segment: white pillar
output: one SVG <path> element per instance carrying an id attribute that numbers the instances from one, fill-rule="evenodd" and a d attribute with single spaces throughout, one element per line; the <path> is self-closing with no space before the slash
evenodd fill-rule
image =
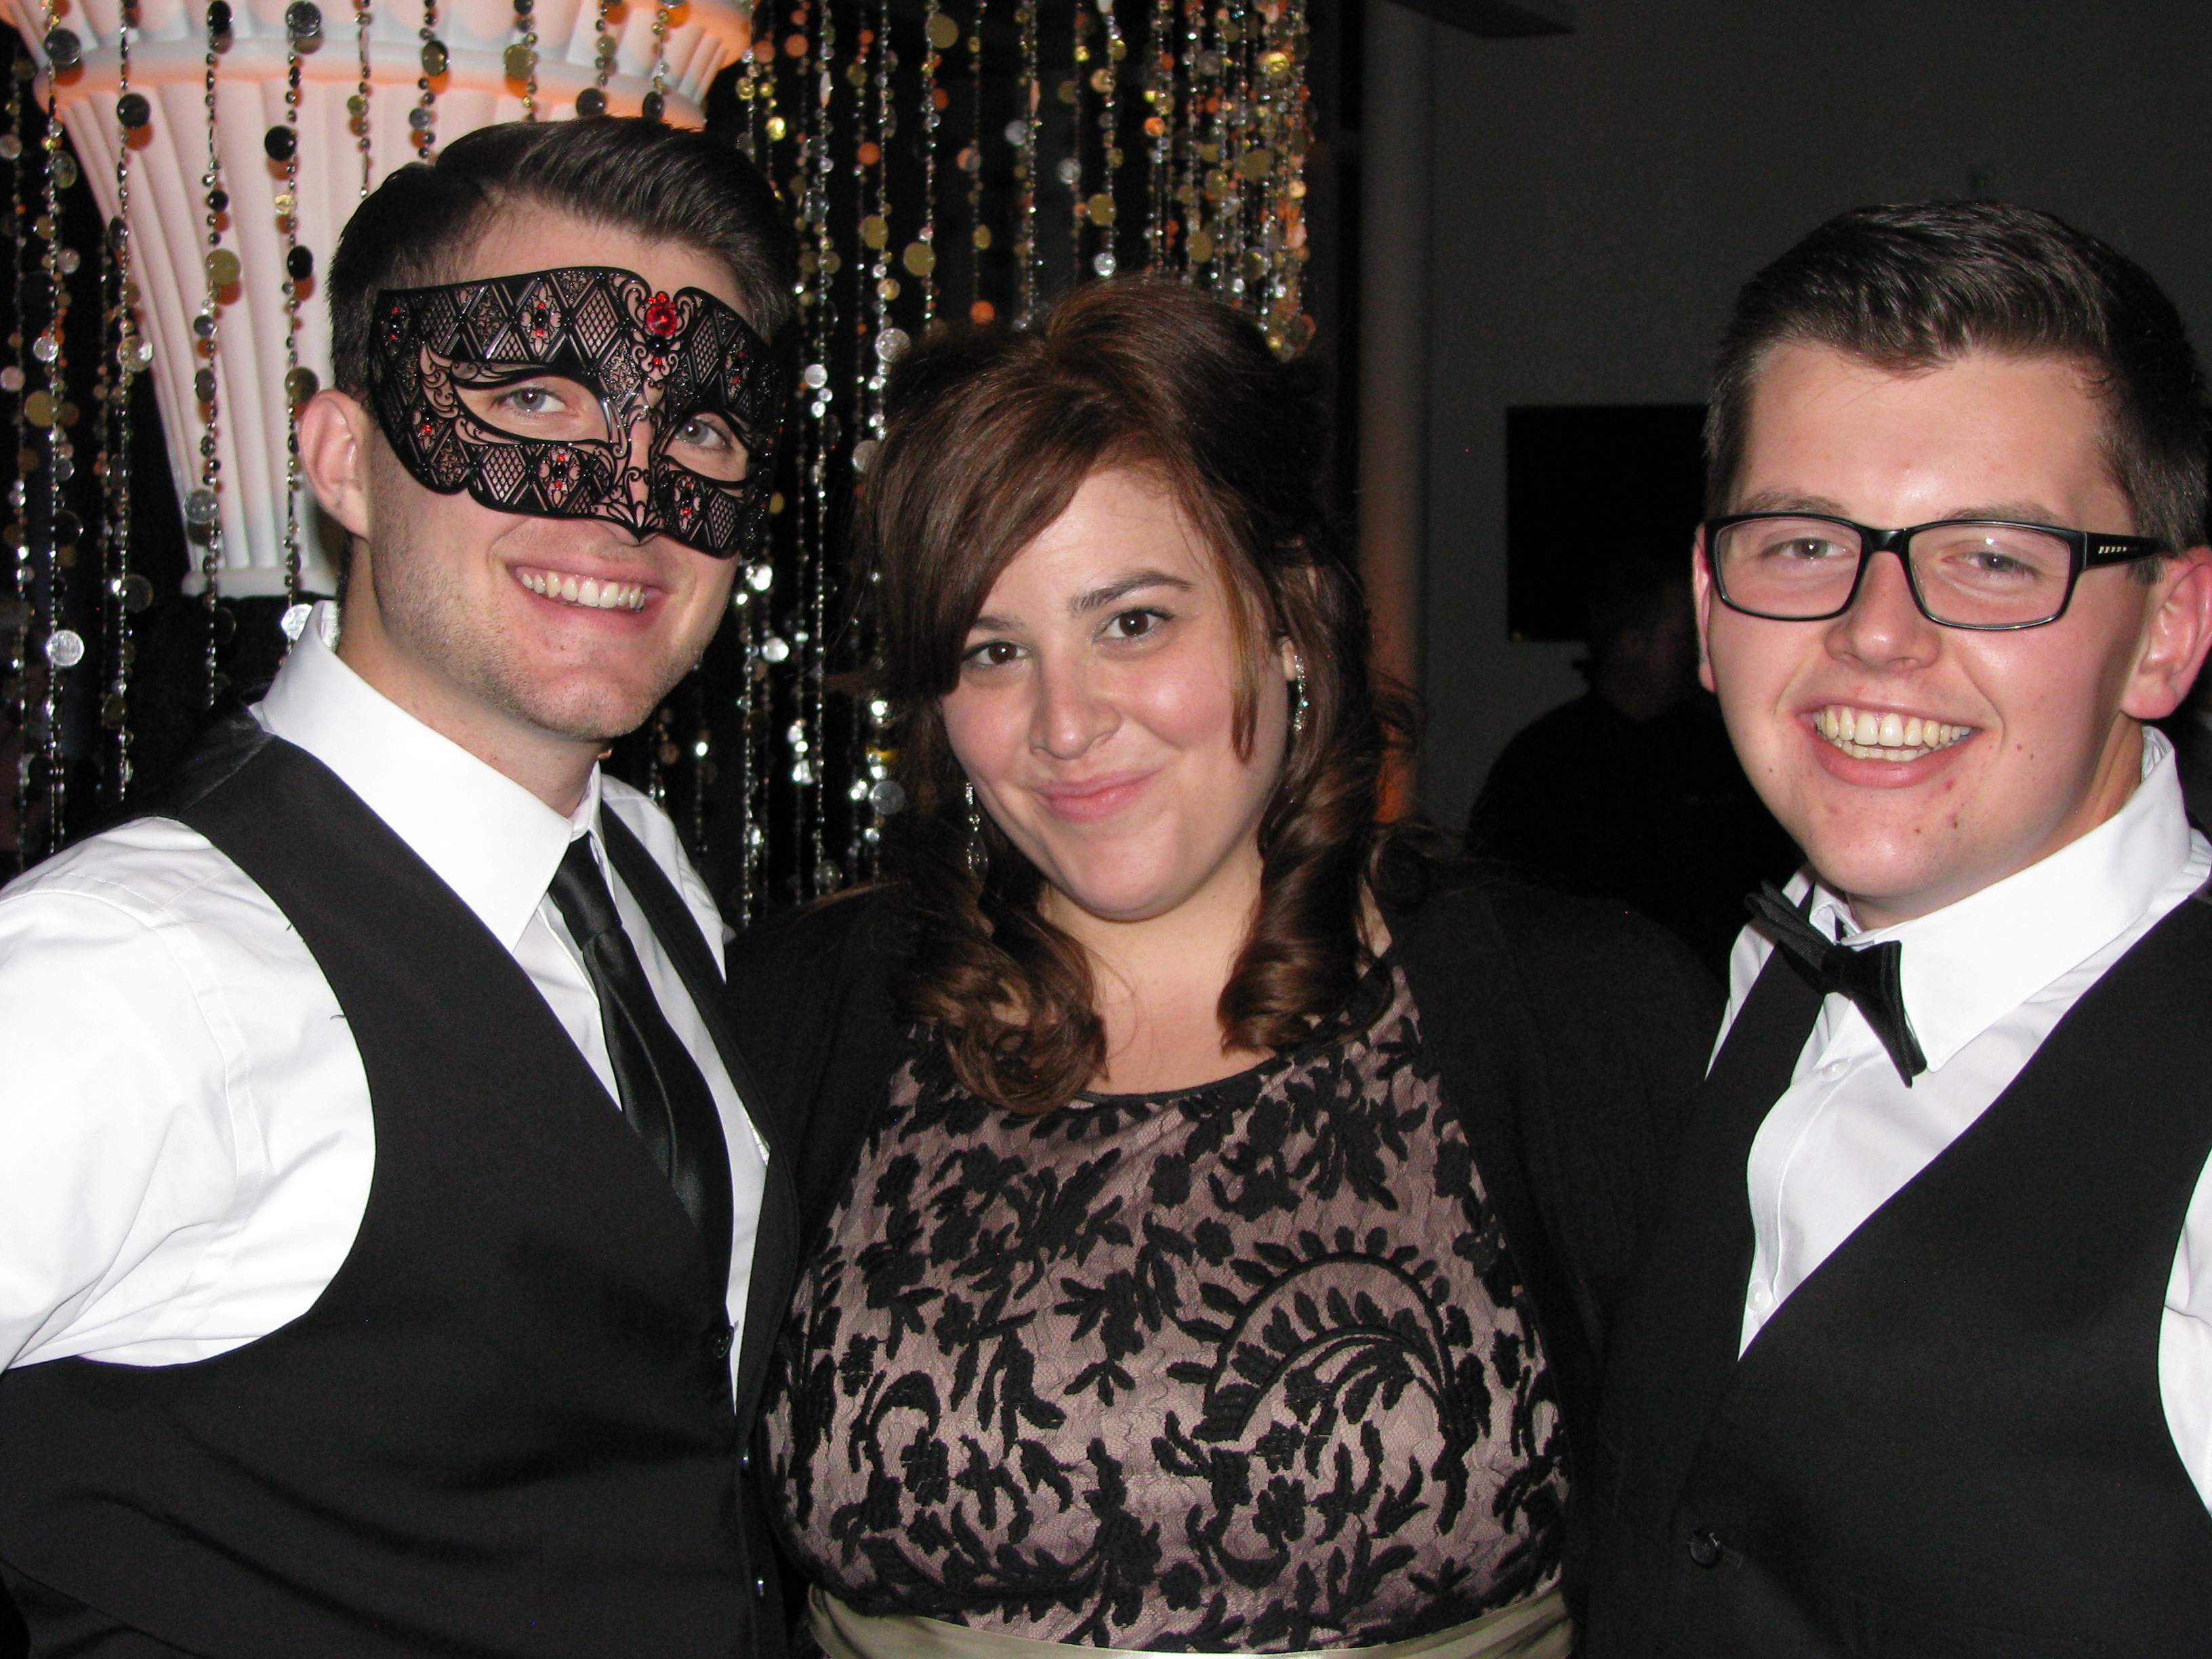
<path id="1" fill-rule="evenodd" d="M 216 586 L 229 598 L 283 593 L 286 453 L 292 407 L 285 385 L 284 243 L 273 204 L 284 176 L 263 149 L 265 131 L 285 122 L 287 0 L 233 0 L 233 41 L 218 58 L 216 145 L 230 206 L 222 246 L 240 258 L 242 283 L 222 307 L 216 352 L 222 552 Z M 198 486 L 202 416 L 193 377 L 203 362 L 191 323 L 206 300 L 204 191 L 198 180 L 207 164 L 204 0 L 142 0 L 132 43 L 132 86 L 152 105 L 152 123 L 133 142 L 129 214 L 142 323 L 155 349 L 155 386 L 179 502 Z M 297 360 L 329 385 L 327 276 L 338 234 L 362 195 L 361 157 L 346 106 L 362 76 L 356 16 L 344 0 L 321 0 L 321 37 L 301 54 L 296 240 L 314 256 L 313 290 L 301 314 Z M 55 89 L 64 124 L 105 219 L 115 216 L 121 0 L 76 0 L 61 15 L 82 44 L 82 64 L 63 71 Z M 484 125 L 521 117 L 520 84 L 506 77 L 502 52 L 516 38 L 511 0 L 441 0 L 439 34 L 449 49 L 449 70 L 436 88 L 435 136 L 441 145 Z M 376 0 L 370 15 L 371 177 L 376 181 L 416 156 L 406 118 L 419 99 L 421 4 Z M 667 36 L 667 119 L 696 127 L 709 82 L 750 45 L 750 7 L 739 0 L 690 0 Z M 551 118 L 572 116 L 576 94 L 593 82 L 597 10 L 587 0 L 542 0 L 537 8 L 538 105 Z M 606 90 L 614 113 L 637 112 L 654 66 L 653 6 L 639 3 L 617 14 L 616 68 Z M 301 490 L 302 588 L 331 592 L 336 572 L 319 542 L 311 494 Z M 0 0 L 0 16 L 38 49 L 46 24 L 38 0 Z M 185 591 L 199 590 L 198 545 Z"/>

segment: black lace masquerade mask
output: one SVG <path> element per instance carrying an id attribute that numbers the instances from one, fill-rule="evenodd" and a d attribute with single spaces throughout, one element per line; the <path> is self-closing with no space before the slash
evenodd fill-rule
<path id="1" fill-rule="evenodd" d="M 410 474 L 437 494 L 462 492 L 498 511 L 547 517 L 602 519 L 642 537 L 658 532 L 713 557 L 731 558 L 758 544 L 770 494 L 785 378 L 766 344 L 729 305 L 696 288 L 665 295 L 623 269 L 574 267 L 379 294 L 369 357 L 369 395 L 382 428 Z M 646 464 L 639 465 L 634 437 L 640 422 L 649 427 Z"/>

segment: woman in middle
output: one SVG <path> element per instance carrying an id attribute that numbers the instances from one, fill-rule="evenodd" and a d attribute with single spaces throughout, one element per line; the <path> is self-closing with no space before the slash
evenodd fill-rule
<path id="1" fill-rule="evenodd" d="M 890 819 L 884 884 L 760 933 L 732 954 L 734 1006 L 771 1089 L 807 1112 L 797 1180 L 807 1255 L 758 1449 L 785 1539 L 811 1583 L 811 1642 L 835 1656 L 1036 1655 L 1057 1645 L 1160 1652 L 1564 1655 L 1572 1640 L 1565 1599 L 1607 1312 L 1628 1268 L 1717 1012 L 1687 954 L 1618 908 L 1446 874 L 1375 817 L 1393 723 L 1369 684 L 1364 608 L 1315 500 L 1322 426 L 1307 371 L 1279 362 L 1242 315 L 1187 287 L 1140 280 L 1082 289 L 1031 326 L 924 344 L 900 365 L 860 513 L 903 811 Z"/>

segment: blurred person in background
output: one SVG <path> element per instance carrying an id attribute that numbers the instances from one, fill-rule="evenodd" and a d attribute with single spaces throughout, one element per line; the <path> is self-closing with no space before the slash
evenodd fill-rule
<path id="1" fill-rule="evenodd" d="M 1617 897 L 1674 932 L 1717 975 L 1742 921 L 1742 893 L 1762 879 L 1783 879 L 1797 863 L 1796 849 L 1753 790 L 1729 744 L 1712 697 L 1698 684 L 1698 641 L 1686 560 L 1628 551 L 1595 565 L 1585 581 L 1590 657 L 1580 666 L 1590 690 L 1523 728 L 1500 753 L 1470 814 L 1466 842 L 1471 855 L 1494 858 L 1573 891 Z"/>

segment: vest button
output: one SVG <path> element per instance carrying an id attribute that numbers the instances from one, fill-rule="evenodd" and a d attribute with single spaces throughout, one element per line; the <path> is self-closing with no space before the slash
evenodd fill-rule
<path id="1" fill-rule="evenodd" d="M 1711 1530 L 1701 1529 L 1691 1534 L 1687 1540 L 1687 1553 L 1692 1562 L 1701 1568 L 1711 1568 L 1719 1562 L 1723 1552 L 1720 1539 Z"/>
<path id="2" fill-rule="evenodd" d="M 755 1598 L 759 1601 L 765 1601 L 767 1597 L 767 1586 L 764 1576 L 757 1576 L 754 1582 L 753 1589 Z"/>
<path id="3" fill-rule="evenodd" d="M 732 1345 L 732 1332 L 726 1328 L 708 1336 L 707 1344 L 709 1352 L 716 1360 L 726 1360 L 731 1352 Z"/>
<path id="4" fill-rule="evenodd" d="M 751 1471 L 751 1462 L 750 1448 L 741 1451 L 738 1460 L 738 1469 L 741 1476 L 750 1477 Z"/>

